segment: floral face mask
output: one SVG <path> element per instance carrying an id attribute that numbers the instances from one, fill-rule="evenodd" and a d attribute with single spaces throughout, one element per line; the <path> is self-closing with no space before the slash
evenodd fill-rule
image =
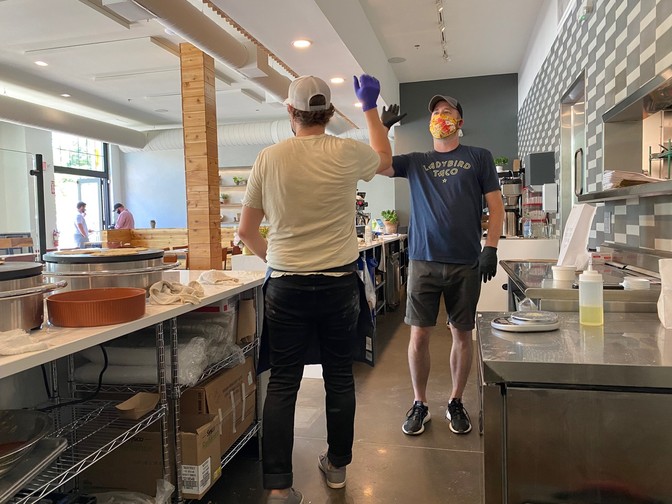
<path id="1" fill-rule="evenodd" d="M 455 119 L 447 114 L 434 114 L 431 118 L 429 126 L 430 132 L 435 139 L 444 139 L 455 133 L 458 129 L 459 119 Z"/>

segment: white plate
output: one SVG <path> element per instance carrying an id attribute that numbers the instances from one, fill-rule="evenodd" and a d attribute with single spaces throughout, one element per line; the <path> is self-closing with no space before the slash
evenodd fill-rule
<path id="1" fill-rule="evenodd" d="M 517 323 L 506 317 L 499 317 L 491 321 L 491 326 L 495 329 L 512 332 L 543 332 L 556 330 L 560 327 L 560 323 L 557 320 L 553 323 Z"/>

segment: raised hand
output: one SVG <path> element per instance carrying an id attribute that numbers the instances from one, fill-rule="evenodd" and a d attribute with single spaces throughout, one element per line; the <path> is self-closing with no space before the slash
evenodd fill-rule
<path id="1" fill-rule="evenodd" d="M 354 75 L 354 87 L 355 93 L 358 99 L 362 104 L 362 110 L 366 111 L 377 107 L 377 100 L 380 93 L 380 83 L 376 78 L 366 74 L 362 74 L 359 79 Z"/>
<path id="2" fill-rule="evenodd" d="M 400 108 L 398 104 L 392 104 L 387 110 L 384 106 L 380 117 L 381 121 L 385 127 L 389 129 L 395 124 L 404 118 L 408 114 L 406 113 L 399 115 Z"/>

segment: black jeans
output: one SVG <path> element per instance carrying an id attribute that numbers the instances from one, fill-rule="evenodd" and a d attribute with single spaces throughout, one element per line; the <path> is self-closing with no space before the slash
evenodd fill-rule
<path id="1" fill-rule="evenodd" d="M 265 297 L 265 321 L 268 331 L 271 371 L 263 415 L 263 470 L 264 487 L 268 489 L 284 489 L 293 485 L 292 460 L 296 398 L 302 377 L 306 352 L 311 343 L 319 343 L 326 398 L 328 457 L 334 466 L 343 466 L 351 463 L 354 431 L 355 391 L 352 370 L 352 342 L 356 335 L 359 310 L 359 280 L 355 273 L 342 276 L 310 275 L 288 275 L 268 280 Z"/>

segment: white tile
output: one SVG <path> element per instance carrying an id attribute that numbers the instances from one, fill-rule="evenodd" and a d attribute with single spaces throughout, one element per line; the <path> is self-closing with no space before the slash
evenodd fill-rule
<path id="1" fill-rule="evenodd" d="M 626 85 L 629 85 L 635 82 L 639 79 L 641 70 L 640 71 L 640 67 L 637 67 L 633 69 L 633 71 L 628 74 L 626 78 Z"/>
<path id="2" fill-rule="evenodd" d="M 627 2 L 624 2 L 621 0 L 617 2 L 617 8 L 615 14 L 616 18 L 619 18 L 623 13 L 627 7 Z M 609 9 L 613 8 L 615 2 L 611 2 L 607 7 L 607 9 Z"/>
<path id="3" fill-rule="evenodd" d="M 652 215 L 640 215 L 639 218 L 639 225 L 642 226 L 653 227 L 655 224 L 655 217 Z"/>
<path id="4" fill-rule="evenodd" d="M 639 42 L 639 37 L 637 37 L 627 45 L 626 52 L 627 55 L 631 54 L 634 50 L 638 49 L 640 45 Z"/>
<path id="5" fill-rule="evenodd" d="M 614 215 L 626 215 L 626 206 L 624 205 L 615 205 L 614 208 Z"/>
<path id="6" fill-rule="evenodd" d="M 639 2 L 635 2 L 635 4 L 631 11 L 628 13 L 627 18 L 627 24 L 629 25 L 634 22 L 634 21 L 641 11 L 641 6 Z M 631 2 L 630 5 L 632 5 Z"/>
<path id="7" fill-rule="evenodd" d="M 627 37 L 627 31 L 625 30 L 617 36 L 615 42 L 615 47 L 617 47 L 623 44 L 625 41 Z"/>
<path id="8" fill-rule="evenodd" d="M 672 239 L 664 239 L 656 238 L 654 241 L 656 251 L 657 250 L 666 251 L 668 252 L 672 252 Z"/>
<path id="9" fill-rule="evenodd" d="M 654 8 L 644 14 L 640 22 L 640 32 L 642 32 L 651 22 L 655 22 L 656 16 L 656 9 Z"/>
<path id="10" fill-rule="evenodd" d="M 614 236 L 614 241 L 617 243 L 625 244 L 627 243 L 627 239 L 626 234 L 620 233 L 615 233 Z"/>
<path id="11" fill-rule="evenodd" d="M 662 203 L 658 203 L 654 204 L 654 214 L 657 215 L 672 215 L 672 202 L 664 202 Z"/>
<path id="12" fill-rule="evenodd" d="M 661 22 L 661 24 L 657 26 L 656 31 L 656 39 L 660 38 L 666 32 L 670 29 L 672 29 L 672 16 L 669 16 L 668 18 Z"/>
<path id="13" fill-rule="evenodd" d="M 638 236 L 639 234 L 639 226 L 637 225 L 626 225 L 626 234 L 633 236 Z"/>
<path id="14" fill-rule="evenodd" d="M 640 62 L 644 62 L 655 54 L 655 46 L 656 46 L 655 42 L 654 42 L 641 52 L 640 57 Z"/>
<path id="15" fill-rule="evenodd" d="M 659 60 L 656 64 L 656 68 L 655 70 L 656 74 L 660 74 L 662 72 L 672 66 L 672 51 L 670 51 L 666 56 Z"/>

